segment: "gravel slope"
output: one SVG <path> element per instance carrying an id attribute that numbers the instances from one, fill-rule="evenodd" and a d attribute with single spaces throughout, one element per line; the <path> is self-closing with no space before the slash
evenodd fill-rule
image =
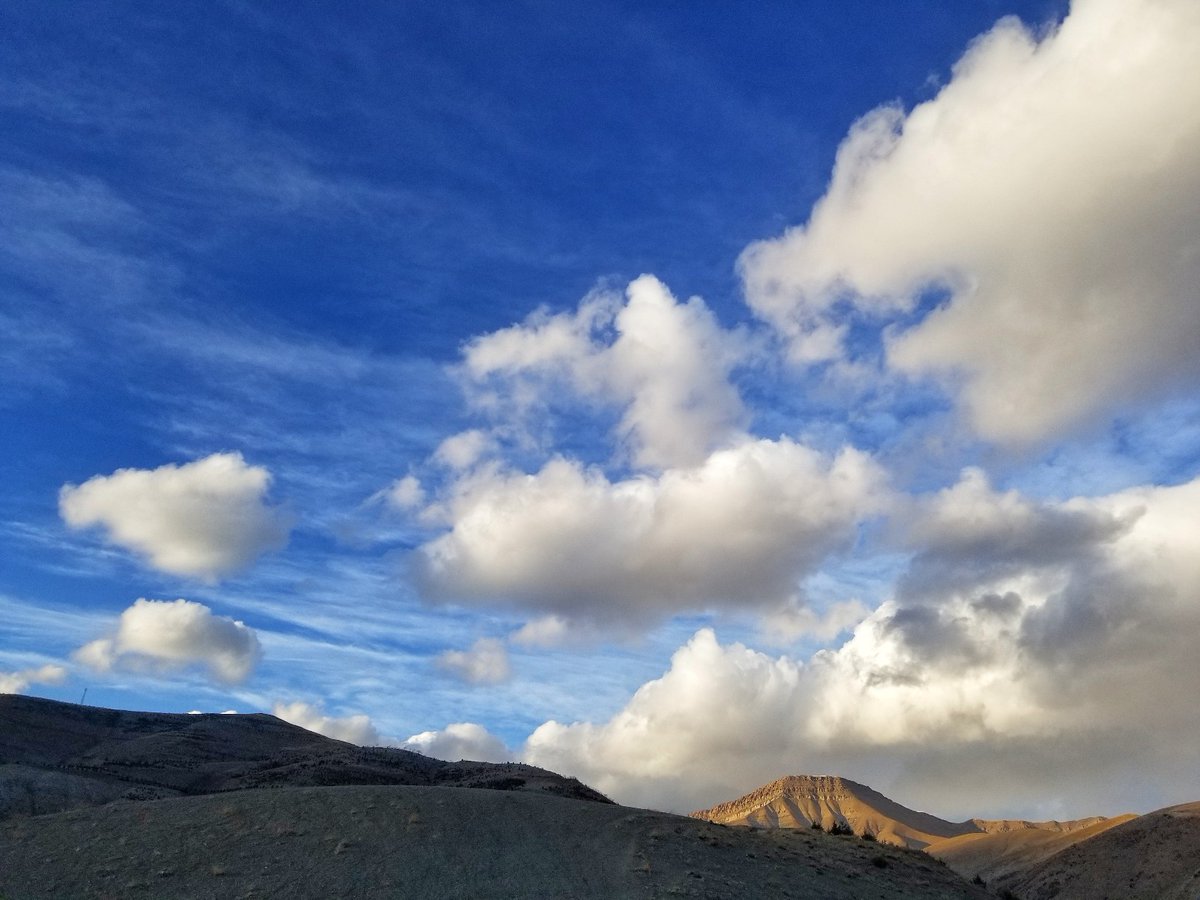
<path id="1" fill-rule="evenodd" d="M 810 831 L 762 831 L 727 827 L 667 814 L 525 792 L 418 786 L 348 786 L 246 790 L 217 795 L 114 804 L 0 823 L 0 894 L 8 900 L 51 898 L 362 898 L 395 897 L 484 898 L 736 897 L 855 898 L 981 898 L 988 896 L 924 854 Z"/>

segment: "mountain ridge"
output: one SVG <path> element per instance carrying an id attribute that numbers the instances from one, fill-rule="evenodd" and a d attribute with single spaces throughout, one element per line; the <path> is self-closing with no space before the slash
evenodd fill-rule
<path id="1" fill-rule="evenodd" d="M 476 787 L 536 791 L 604 803 L 612 801 L 580 782 L 524 763 L 447 762 L 399 748 L 361 747 L 320 735 L 267 714 L 182 714 L 117 710 L 0 693 L 0 820 L 19 814 L 38 815 L 121 799 L 150 800 L 262 787 L 379 784 Z"/>

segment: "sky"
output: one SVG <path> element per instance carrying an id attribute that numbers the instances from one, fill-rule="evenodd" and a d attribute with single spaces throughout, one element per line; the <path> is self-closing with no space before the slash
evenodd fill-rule
<path id="1" fill-rule="evenodd" d="M 1200 797 L 1200 240 L 1200 8 L 1191 0 L 989 0 L 966 3 L 684 3 L 200 4 L 17 2 L 0 10 L 0 691 L 128 709 L 268 712 L 335 737 L 457 759 L 522 760 L 579 778 L 624 803 L 685 812 L 729 799 L 784 774 L 839 774 L 937 815 L 1044 818 L 1139 812 Z"/>

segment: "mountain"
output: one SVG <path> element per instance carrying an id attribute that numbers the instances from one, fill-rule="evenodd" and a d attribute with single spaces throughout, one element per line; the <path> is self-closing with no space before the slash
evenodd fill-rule
<path id="1" fill-rule="evenodd" d="M 895 802 L 866 786 L 837 776 L 787 776 L 764 786 L 738 799 L 704 810 L 693 812 L 690 816 L 722 824 L 742 825 L 758 828 L 810 828 L 814 822 L 827 832 L 837 826 L 847 826 L 856 834 L 870 833 L 880 841 L 920 850 L 935 842 L 958 835 L 981 831 L 974 822 L 953 823 L 923 812 L 914 811 Z"/>
<path id="2" fill-rule="evenodd" d="M 739 798 L 689 815 L 717 823 L 762 828 L 811 829 L 816 822 L 825 832 L 839 826 L 859 835 L 869 834 L 882 842 L 925 850 L 970 877 L 991 870 L 986 868 L 1002 857 L 1006 862 L 1005 873 L 1034 864 L 1068 846 L 1128 820 L 1130 816 L 1114 818 L 1096 817 L 1067 821 L 990 820 L 978 818 L 956 823 L 905 807 L 865 785 L 836 776 L 785 776 Z"/>
<path id="3" fill-rule="evenodd" d="M 1170 807 L 1130 819 L 1092 838 L 1075 844 L 1033 866 L 1018 877 L 1005 882 L 1008 889 L 1024 900 L 1088 900 L 1105 897 L 1119 897 L 1131 900 L 1194 900 L 1200 896 L 1200 803 L 1195 802 Z"/>
<path id="4" fill-rule="evenodd" d="M 1094 817 L 1070 821 L 987 820 L 978 818 L 956 823 L 906 808 L 862 784 L 832 776 L 788 776 L 764 786 L 736 800 L 690 814 L 696 818 L 754 829 L 811 830 L 814 821 L 827 831 L 836 826 L 874 835 L 878 841 L 922 850 L 968 880 L 981 879 L 994 891 L 1008 891 L 1024 900 L 1118 897 L 1200 899 L 1200 802 L 1175 806 L 1142 816 Z"/>
<path id="5" fill-rule="evenodd" d="M 261 787 L 371 784 L 436 785 L 531 791 L 609 804 L 607 798 L 576 780 L 530 766 L 463 761 L 451 763 L 396 748 L 364 748 L 319 735 L 266 714 L 227 715 L 132 712 L 71 704 L 0 693 L 0 821 L 16 814 L 37 815 L 122 799 L 147 800 Z"/>

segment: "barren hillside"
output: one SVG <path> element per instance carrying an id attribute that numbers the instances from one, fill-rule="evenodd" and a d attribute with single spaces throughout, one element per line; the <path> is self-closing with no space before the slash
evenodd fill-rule
<path id="1" fill-rule="evenodd" d="M 1131 819 L 1092 838 L 1069 847 L 1033 867 L 1009 885 L 1022 900 L 1088 900 L 1105 897 L 1119 897 L 1131 900 L 1195 900 L 1200 894 L 1200 801 L 1167 808 Z"/>
<path id="2" fill-rule="evenodd" d="M 842 900 L 857 898 L 984 898 L 988 896 L 925 854 L 816 832 L 729 828 L 678 816 L 531 793 L 415 786 L 355 786 L 256 790 L 137 803 L 122 802 L 0 823 L 0 894 L 11 900 L 165 897 L 180 898 L 356 898 L 401 897 L 475 898 L 748 897 Z"/>

